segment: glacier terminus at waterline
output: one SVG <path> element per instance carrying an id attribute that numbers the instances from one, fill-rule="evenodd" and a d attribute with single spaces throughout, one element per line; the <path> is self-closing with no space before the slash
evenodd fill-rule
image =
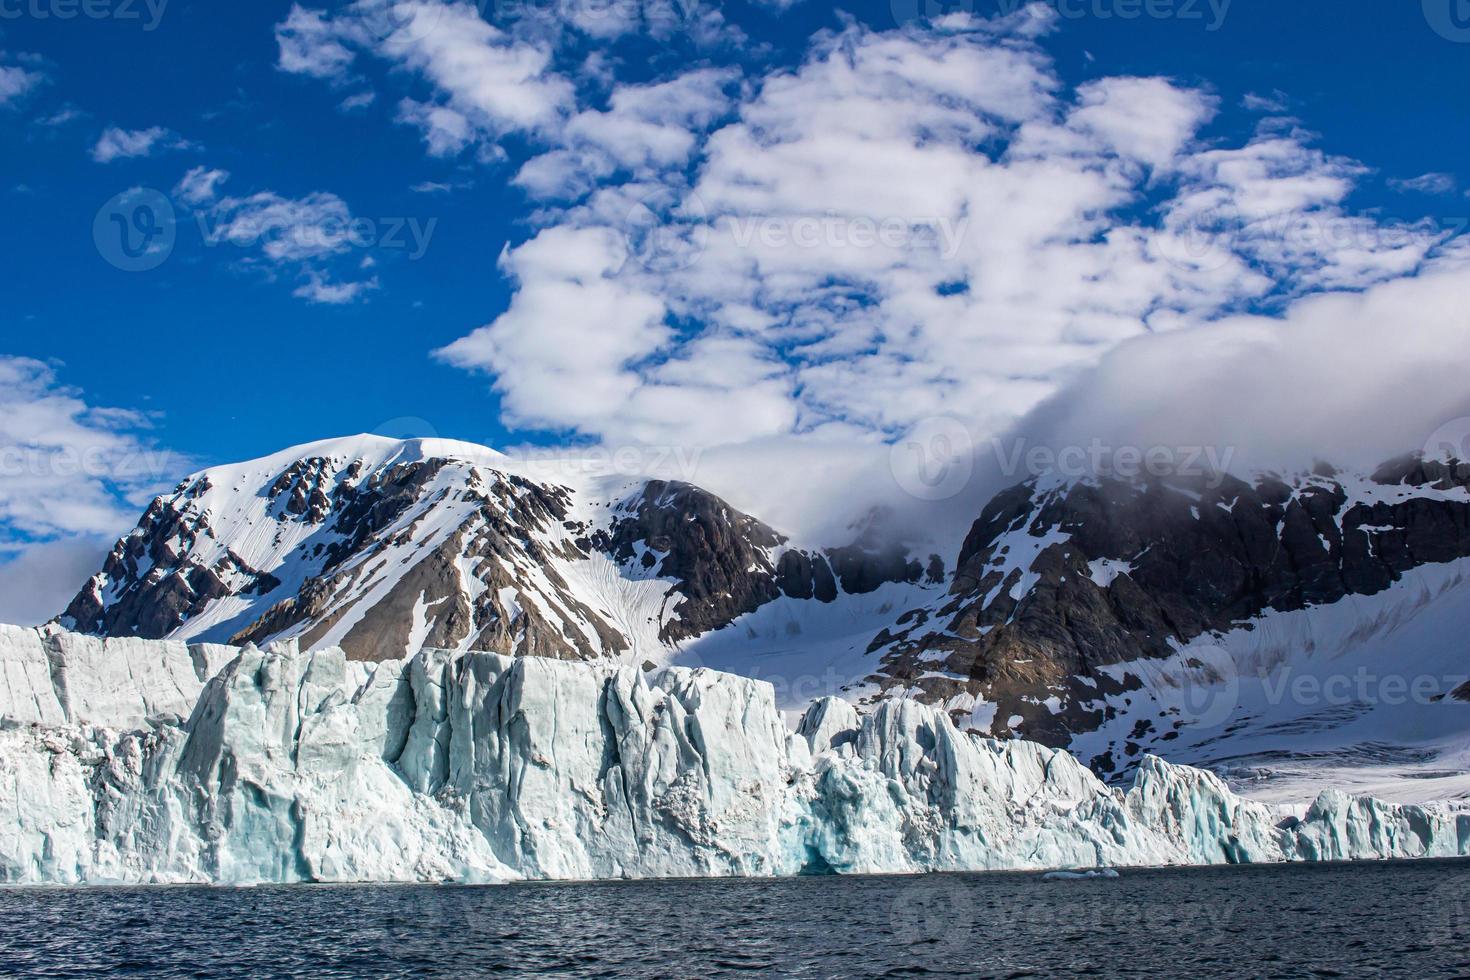
<path id="1" fill-rule="evenodd" d="M 0 731 L 0 878 L 9 883 L 247 883 L 313 881 L 486 881 L 1064 868 L 1435 857 L 1470 854 L 1470 811 L 1451 804 L 1397 805 L 1326 790 L 1309 807 L 1278 806 L 1240 798 L 1210 773 L 1147 757 L 1127 790 L 1108 786 L 1064 751 L 959 732 L 943 709 L 908 699 L 886 700 L 865 716 L 841 699 L 817 700 L 790 731 L 766 682 L 703 669 L 662 669 L 425 649 L 408 660 L 351 662 L 336 648 L 303 653 L 292 644 L 244 648 L 85 636 L 9 627 L 0 632 L 4 729 Z"/>

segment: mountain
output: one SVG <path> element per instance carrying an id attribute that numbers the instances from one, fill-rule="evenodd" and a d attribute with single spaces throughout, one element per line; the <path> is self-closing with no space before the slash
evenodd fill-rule
<path id="1" fill-rule="evenodd" d="M 527 463 L 472 444 L 359 437 L 301 446 L 254 462 L 205 470 L 155 501 L 59 618 L 58 626 L 97 635 L 234 643 L 296 640 L 305 648 L 340 646 L 353 661 L 399 660 L 425 648 L 661 667 L 705 665 L 773 682 L 778 706 L 795 714 L 820 697 L 839 693 L 865 710 L 898 696 L 939 705 L 961 728 L 1072 749 L 1103 777 L 1124 780 L 1148 751 L 1201 764 L 1297 797 L 1329 765 L 1349 784 L 1383 775 L 1385 795 L 1468 794 L 1470 667 L 1455 643 L 1470 611 L 1462 560 L 1470 556 L 1470 465 L 1406 457 L 1364 474 L 1319 465 L 1301 474 L 1074 480 L 1031 478 L 982 503 L 967 535 L 936 554 L 906 546 L 877 511 L 843 543 L 797 549 L 785 534 L 691 483 L 593 475 L 574 467 Z M 1333 684 L 1349 668 L 1425 680 L 1420 697 L 1392 706 L 1379 690 L 1332 704 L 1279 685 L 1307 678 Z"/>
<path id="2" fill-rule="evenodd" d="M 1147 749 L 1207 765 L 1246 764 L 1253 755 L 1281 762 L 1310 750 L 1319 769 L 1332 753 L 1395 765 L 1434 761 L 1424 746 L 1449 734 L 1470 732 L 1470 663 L 1457 638 L 1470 623 L 1470 596 L 1463 559 L 1470 555 L 1470 465 L 1404 457 L 1365 475 L 1340 473 L 1325 465 L 1295 476 L 1262 475 L 1249 482 L 1229 476 L 1140 480 L 1026 481 L 988 502 L 961 546 L 948 595 L 913 613 L 879 647 L 888 690 L 921 690 L 928 699 L 981 699 L 973 724 L 991 735 L 1019 735 L 1078 751 L 1102 775 L 1126 774 Z M 1416 703 L 1392 706 L 1378 689 L 1336 697 L 1280 687 L 1285 682 L 1351 680 L 1360 667 L 1386 678 L 1422 680 L 1426 689 Z M 1456 768 L 1466 769 L 1463 737 L 1455 744 Z M 1273 681 L 1271 703 L 1250 703 L 1258 695 Z M 1455 779 L 1453 793 L 1470 793 L 1470 780 Z M 1419 765 L 1421 777 L 1446 767 Z"/>
<path id="3" fill-rule="evenodd" d="M 784 598 L 829 605 L 873 594 L 888 586 L 937 592 L 944 574 L 936 555 L 921 563 L 898 548 L 869 543 L 871 528 L 860 530 L 853 542 L 825 551 L 794 550 L 782 534 L 687 482 L 581 476 L 572 468 L 523 464 L 483 447 L 443 440 L 399 441 L 363 436 L 301 446 L 252 462 L 205 470 L 156 499 L 58 619 L 61 626 L 89 634 L 242 643 L 295 639 L 305 647 L 341 646 L 353 660 L 400 659 L 426 647 L 570 659 L 662 664 L 743 617 Z"/>

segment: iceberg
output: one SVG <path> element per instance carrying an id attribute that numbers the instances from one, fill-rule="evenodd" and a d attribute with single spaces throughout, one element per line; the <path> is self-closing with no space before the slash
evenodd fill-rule
<path id="1" fill-rule="evenodd" d="M 1091 869 L 1079 871 L 1071 871 L 1061 870 L 1048 872 L 1042 876 L 1045 881 L 1054 881 L 1104 879 L 1111 879 L 1120 877 L 1119 872 L 1110 868 L 1103 869 Z"/>
<path id="2" fill-rule="evenodd" d="M 14 884 L 347 882 L 378 881 L 492 882 L 509 880 L 1112 868 L 1134 866 L 1432 857 L 1470 854 L 1470 811 L 1449 804 L 1398 805 L 1326 791 L 1309 807 L 1283 807 L 1237 797 L 1213 774 L 1148 757 L 1127 790 L 1108 786 L 1069 754 L 1024 741 L 998 741 L 959 731 L 942 709 L 910 700 L 887 700 L 865 715 L 833 697 L 815 701 L 791 732 L 768 683 L 702 668 L 641 669 L 624 665 L 425 649 L 406 661 L 351 662 L 340 649 L 301 651 L 293 644 L 231 648 L 3 628 L 0 637 L 0 881 Z"/>

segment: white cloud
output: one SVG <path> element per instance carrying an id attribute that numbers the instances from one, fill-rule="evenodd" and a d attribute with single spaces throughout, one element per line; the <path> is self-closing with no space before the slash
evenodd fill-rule
<path id="1" fill-rule="evenodd" d="M 491 327 L 481 328 L 439 352 L 444 359 L 460 366 L 502 372 L 496 386 L 505 396 L 505 415 L 519 424 L 537 427 L 589 427 L 600 417 L 619 413 L 641 386 L 641 379 L 627 365 L 652 354 L 668 341 L 671 331 L 662 323 L 666 309 L 663 302 L 616 277 L 626 257 L 622 239 L 608 229 L 549 229 L 502 259 L 504 272 L 522 284 L 507 312 Z M 525 368 L 527 383 L 509 381 L 513 364 Z"/>
<path id="2" fill-rule="evenodd" d="M 27 626 L 40 625 L 58 615 L 92 575 L 101 568 L 112 545 L 112 538 L 77 537 L 26 545 L 10 556 L 0 557 L 0 623 Z"/>
<path id="3" fill-rule="evenodd" d="M 349 96 L 343 99 L 339 106 L 342 111 L 350 113 L 365 109 L 376 101 L 376 94 L 371 91 L 363 91 Z"/>
<path id="4" fill-rule="evenodd" d="M 155 449 L 143 438 L 150 422 L 139 413 L 90 405 L 78 391 L 60 384 L 51 365 L 28 358 L 0 355 L 0 544 L 76 535 L 110 534 L 131 523 L 138 500 L 177 474 L 187 460 Z"/>
<path id="5" fill-rule="evenodd" d="M 551 69 L 551 45 L 522 40 L 483 20 L 472 2 L 443 3 L 438 0 L 359 0 L 330 15 L 295 5 L 277 29 L 280 70 L 335 81 L 346 80 L 358 52 L 366 52 L 425 78 L 436 89 L 433 101 L 405 98 L 399 102 L 399 120 L 421 128 L 429 151 L 436 156 L 454 155 L 477 143 L 492 144 L 506 133 L 547 131 L 570 112 L 575 102 L 573 85 Z"/>
<path id="6" fill-rule="evenodd" d="M 229 172 L 221 169 L 215 169 L 199 166 L 188 171 L 175 188 L 174 194 L 188 204 L 194 206 L 204 205 L 215 199 L 220 185 L 230 177 Z"/>
<path id="7" fill-rule="evenodd" d="M 1462 422 L 1461 438 L 1470 438 L 1470 397 L 1461 381 L 1470 370 L 1470 345 L 1465 344 L 1464 294 L 1470 287 L 1470 261 L 1450 254 L 1416 277 L 1384 283 L 1362 291 L 1340 291 L 1301 298 L 1275 316 L 1236 316 L 1130 341 L 1107 354 L 1096 368 L 1019 426 L 1032 441 L 1057 446 L 1100 439 L 1109 446 L 1210 446 L 1242 472 L 1256 467 L 1307 467 L 1318 458 L 1339 466 L 1373 466 L 1391 457 L 1425 447 L 1429 437 L 1446 423 Z"/>
<path id="8" fill-rule="evenodd" d="M 139 130 L 125 130 L 115 126 L 105 129 L 91 151 L 92 158 L 99 163 L 107 163 L 120 159 L 147 157 L 158 151 L 182 149 L 187 148 L 189 144 L 165 128 L 155 127 Z"/>
<path id="9" fill-rule="evenodd" d="M 66 105 L 52 113 L 37 120 L 37 124 L 49 127 L 60 127 L 86 118 L 87 114 L 75 106 L 71 105 Z"/>
<path id="10" fill-rule="evenodd" d="M 282 71 L 326 79 L 344 79 L 355 57 L 354 52 L 342 42 L 336 25 L 320 11 L 293 5 L 285 21 L 275 27 L 275 34 L 279 51 L 278 66 Z"/>
<path id="11" fill-rule="evenodd" d="M 220 201 L 212 211 L 216 223 L 210 233 L 211 239 L 258 250 L 272 262 L 297 262 L 339 253 L 348 250 L 352 213 L 342 198 L 328 192 L 314 192 L 301 198 L 287 198 L 270 190 L 243 197 L 228 197 Z"/>
<path id="12" fill-rule="evenodd" d="M 149 418 L 137 412 L 91 405 L 80 391 L 60 383 L 54 366 L 28 358 L 0 355 L 0 623 L 39 624 L 60 611 L 91 573 L 99 567 L 111 540 L 133 524 L 144 502 L 194 466 L 192 459 L 157 448 L 147 437 Z"/>
<path id="13" fill-rule="evenodd" d="M 346 305 L 357 301 L 366 293 L 380 288 L 379 280 L 375 277 L 365 281 L 333 282 L 328 280 L 320 273 L 313 271 L 307 274 L 307 280 L 292 292 L 294 296 L 305 299 L 310 303 L 329 305 Z"/>
<path id="14" fill-rule="evenodd" d="M 45 81 L 45 75 L 38 71 L 29 70 L 20 66 L 0 65 L 0 109 L 9 106 L 37 88 Z"/>
<path id="15" fill-rule="evenodd" d="M 1457 188 L 1457 180 L 1452 174 L 1437 172 L 1430 172 L 1411 179 L 1401 179 L 1389 178 L 1388 185 L 1396 190 L 1435 195 L 1452 194 Z"/>
<path id="16" fill-rule="evenodd" d="M 1282 113 L 1288 111 L 1290 102 L 1285 93 L 1276 90 L 1269 94 L 1249 93 L 1241 99 L 1241 106 L 1249 111 L 1264 113 Z"/>
<path id="17" fill-rule="evenodd" d="M 702 70 L 650 85 L 613 87 L 605 109 L 573 113 L 515 179 L 534 196 L 569 202 L 540 214 L 546 226 L 502 258 L 516 289 L 509 310 L 440 353 L 450 362 L 492 375 L 509 423 L 610 439 L 707 445 L 845 431 L 889 438 L 929 416 L 954 413 L 982 433 L 1003 431 L 1128 340 L 1217 320 L 1249 306 L 1277 307 L 1315 291 L 1363 288 L 1417 272 L 1444 244 L 1442 235 L 1410 234 L 1345 209 L 1366 167 L 1315 148 L 1311 134 L 1271 121 L 1241 146 L 1199 137 L 1217 107 L 1212 93 L 1162 78 L 1104 77 L 1069 91 L 1038 41 L 1054 19 L 1020 15 L 988 22 L 957 16 L 932 29 L 877 32 L 855 26 L 817 37 L 800 68 L 773 72 L 736 93 L 731 74 Z"/>
<path id="18" fill-rule="evenodd" d="M 362 300 L 381 286 L 377 278 L 349 279 L 331 274 L 333 265 L 366 269 L 373 265 L 371 253 L 352 260 L 350 253 L 378 247 L 378 222 L 358 221 L 345 201 L 331 192 L 314 192 L 299 198 L 289 198 L 269 190 L 245 196 L 218 197 L 217 186 L 229 177 L 228 172 L 200 167 L 188 172 L 175 190 L 180 199 L 200 209 L 197 216 L 208 247 L 236 249 L 241 267 L 265 273 L 271 279 L 282 273 L 299 281 L 292 295 L 316 304 L 344 305 Z"/>
<path id="19" fill-rule="evenodd" d="M 1083 85 L 1078 90 L 1079 107 L 1070 114 L 1070 124 L 1099 137 L 1108 147 L 1121 156 L 1139 161 L 1157 169 L 1170 168 L 1178 154 L 1214 112 L 1215 100 L 1196 91 L 1182 89 L 1163 78 L 1118 77 L 1103 79 Z"/>

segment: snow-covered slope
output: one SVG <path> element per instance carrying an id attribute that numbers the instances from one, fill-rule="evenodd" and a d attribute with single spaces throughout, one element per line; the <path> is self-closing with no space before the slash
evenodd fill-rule
<path id="1" fill-rule="evenodd" d="M 186 723 L 153 715 L 147 728 L 125 730 L 149 705 L 120 697 L 85 723 L 6 724 L 0 737 L 0 880 L 26 883 L 488 880 L 1033 868 L 1443 856 L 1470 853 L 1470 813 L 1447 807 L 1396 806 L 1326 792 L 1309 808 L 1282 809 L 1239 799 L 1211 774 L 1147 759 L 1127 793 L 1107 787 L 1068 754 L 1025 741 L 998 742 L 959 732 L 942 710 L 910 700 L 888 701 L 862 719 L 845 701 L 819 700 L 793 734 L 781 722 L 770 685 L 718 672 L 672 668 L 651 673 L 617 665 L 427 650 L 406 661 L 352 662 L 337 648 L 305 654 L 290 645 L 264 651 L 249 645 L 207 681 Z M 7 632 L 5 662 L 25 662 L 24 638 Z M 38 684 L 6 672 L 7 683 L 29 692 Z M 52 659 L 69 672 L 70 653 Z"/>
<path id="2" fill-rule="evenodd" d="M 1345 782 L 1402 799 L 1466 794 L 1470 781 L 1462 776 L 1470 750 L 1470 664 L 1458 640 L 1470 623 L 1463 579 L 1470 543 L 1470 466 L 1411 457 L 1391 462 L 1370 475 L 1339 473 L 1321 465 L 1309 473 L 1255 478 L 1029 481 L 989 502 L 964 544 L 948 596 L 913 614 L 881 649 L 884 694 L 917 693 L 949 706 L 964 723 L 995 736 L 1018 735 L 1069 748 L 1101 774 L 1125 780 L 1146 751 L 1227 771 L 1246 791 L 1281 798 L 1308 799 L 1319 786 Z"/>
<path id="3" fill-rule="evenodd" d="M 924 573 L 917 563 L 878 555 L 866 563 L 857 545 L 839 550 L 835 576 L 824 555 L 793 551 L 780 534 L 695 486 L 585 474 L 569 468 L 515 461 L 474 444 L 360 436 L 300 446 L 251 462 L 205 470 L 156 500 L 58 620 L 64 628 L 105 635 L 221 642 L 297 639 L 307 648 L 341 645 L 354 660 L 398 659 L 426 646 L 561 658 L 667 662 L 690 641 L 803 586 L 799 572 L 818 563 L 832 589 L 818 602 L 872 589 L 888 580 L 918 581 Z"/>
<path id="4" fill-rule="evenodd" d="M 1069 748 L 1083 760 L 1111 751 L 1135 761 L 1148 751 L 1216 771 L 1252 797 L 1285 801 L 1308 800 L 1325 784 L 1393 800 L 1470 798 L 1470 653 L 1464 641 L 1470 618 L 1470 560 L 1412 569 L 1384 592 L 1286 612 L 1271 611 L 1238 628 L 1200 638 L 1164 661 L 1135 661 L 1103 669 L 1118 681 L 1137 677 L 1143 684 L 1114 700 L 1116 713 L 1096 731 L 1075 737 Z"/>

